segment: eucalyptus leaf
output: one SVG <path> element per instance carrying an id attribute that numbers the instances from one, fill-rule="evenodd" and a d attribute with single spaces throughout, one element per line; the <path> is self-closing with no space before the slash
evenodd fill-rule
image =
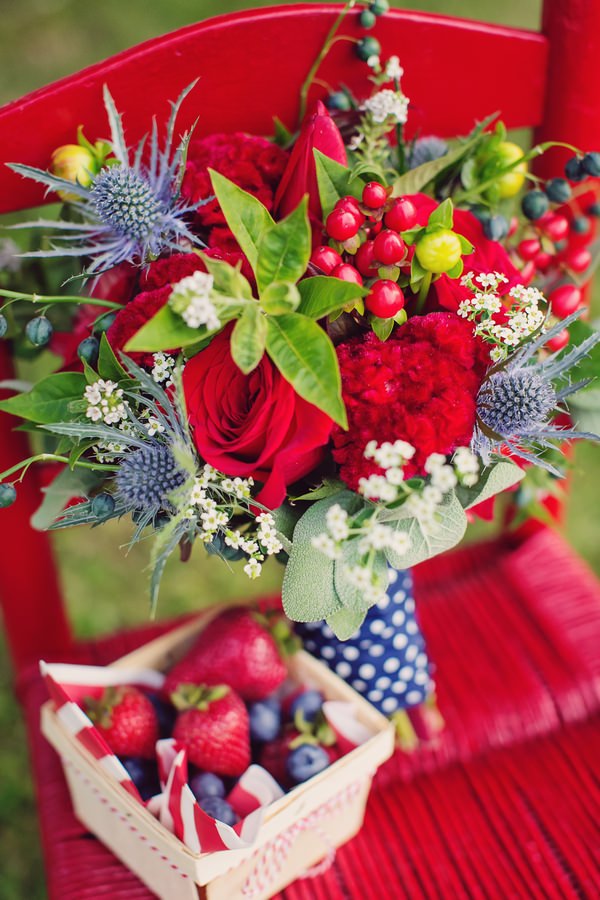
<path id="1" fill-rule="evenodd" d="M 335 350 L 328 336 L 312 319 L 298 313 L 267 318 L 267 351 L 270 357 L 283 376 L 300 396 L 323 411 L 342 427 L 347 428 L 346 412 L 341 395 L 341 379 Z"/>
<path id="2" fill-rule="evenodd" d="M 267 326 L 265 317 L 262 313 L 257 302 L 245 307 L 242 314 L 236 323 L 231 334 L 230 348 L 233 361 L 244 374 L 249 374 L 259 363 L 264 353 L 266 342 Z"/>
<path id="3" fill-rule="evenodd" d="M 46 424 L 69 418 L 69 404 L 75 400 L 81 400 L 86 387 L 86 379 L 84 373 L 60 372 L 51 375 L 41 380 L 27 393 L 19 394 L 0 402 L 0 410 L 40 424 Z"/>
<path id="4" fill-rule="evenodd" d="M 524 478 L 525 474 L 524 470 L 514 463 L 507 460 L 502 460 L 486 468 L 481 472 L 478 482 L 472 487 L 467 487 L 460 485 L 456 487 L 456 496 L 464 509 L 469 509 L 476 505 L 517 484 Z"/>
<path id="5" fill-rule="evenodd" d="M 315 276 L 301 280 L 298 284 L 301 300 L 298 312 L 313 319 L 320 319 L 342 308 L 358 299 L 368 295 L 368 290 L 356 284 L 328 276 Z"/>
<path id="6" fill-rule="evenodd" d="M 453 547 L 460 542 L 466 530 L 467 524 L 466 514 L 455 493 L 451 491 L 446 496 L 443 502 L 438 508 L 438 520 L 433 529 L 425 529 L 417 519 L 409 514 L 403 506 L 395 512 L 396 517 L 392 520 L 388 520 L 387 524 L 399 531 L 405 532 L 411 538 L 411 545 L 407 552 L 401 555 L 390 549 L 385 551 L 388 562 L 395 568 L 399 569 L 412 567 Z"/>
<path id="7" fill-rule="evenodd" d="M 259 246 L 266 231 L 275 224 L 271 216 L 265 207 L 257 198 L 243 190 L 215 170 L 209 169 L 213 189 L 228 225 L 256 274 Z"/>
<path id="8" fill-rule="evenodd" d="M 257 283 L 261 297 L 268 286 L 276 282 L 297 282 L 306 271 L 311 253 L 311 232 L 308 216 L 308 197 L 304 196 L 298 207 L 283 220 L 265 229 L 259 242 L 256 269 Z"/>

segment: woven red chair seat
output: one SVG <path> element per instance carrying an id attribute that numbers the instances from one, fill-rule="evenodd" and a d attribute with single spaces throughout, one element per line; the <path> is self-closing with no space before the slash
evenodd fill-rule
<path id="1" fill-rule="evenodd" d="M 600 663 L 596 649 L 600 644 L 600 590 L 595 580 L 556 535 L 543 531 L 516 547 L 497 543 L 460 550 L 420 568 L 417 585 L 422 624 L 438 669 L 439 699 L 448 726 L 436 745 L 409 755 L 398 753 L 379 773 L 362 833 L 338 853 L 334 867 L 322 877 L 293 884 L 283 895 L 290 900 L 323 900 L 440 897 L 593 897 L 600 881 L 600 844 L 596 817 L 600 802 Z M 86 898 L 150 898 L 148 890 L 78 823 L 73 814 L 58 757 L 39 733 L 38 716 L 46 691 L 32 670 L 20 679 L 19 690 L 28 726 L 51 900 L 82 900 Z M 163 623 L 77 646 L 78 661 L 103 665 L 140 645 L 169 626 Z"/>

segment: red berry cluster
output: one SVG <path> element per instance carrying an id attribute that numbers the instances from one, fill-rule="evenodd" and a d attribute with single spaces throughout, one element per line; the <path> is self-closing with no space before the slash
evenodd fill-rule
<path id="1" fill-rule="evenodd" d="M 393 318 L 404 308 L 405 300 L 403 292 L 396 282 L 403 267 L 410 268 L 410 252 L 401 234 L 417 225 L 417 210 L 408 198 L 390 198 L 390 190 L 376 182 L 369 182 L 363 189 L 360 201 L 351 195 L 341 198 L 326 219 L 326 231 L 331 243 L 317 247 L 311 257 L 311 263 L 327 275 L 361 285 L 365 284 L 371 289 L 364 301 L 367 311 L 381 319 Z"/>

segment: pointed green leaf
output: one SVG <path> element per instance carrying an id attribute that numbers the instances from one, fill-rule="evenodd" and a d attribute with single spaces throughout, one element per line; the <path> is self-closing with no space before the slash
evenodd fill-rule
<path id="1" fill-rule="evenodd" d="M 468 255 L 472 253 L 475 249 L 471 242 L 463 236 L 457 233 L 461 247 L 463 255 Z"/>
<path id="2" fill-rule="evenodd" d="M 264 353 L 266 341 L 267 326 L 265 317 L 261 312 L 257 302 L 245 307 L 243 312 L 232 331 L 230 348 L 232 357 L 239 369 L 245 374 L 249 374 L 259 363 Z"/>
<path id="3" fill-rule="evenodd" d="M 272 282 L 261 294 L 260 301 L 260 305 L 268 314 L 275 315 L 279 315 L 295 311 L 298 307 L 300 303 L 300 292 L 295 284 L 288 282 Z"/>
<path id="4" fill-rule="evenodd" d="M 329 276 L 315 276 L 301 280 L 298 285 L 301 301 L 298 312 L 313 319 L 320 319 L 342 308 L 356 300 L 368 295 L 369 290 L 353 283 Z"/>
<path id="5" fill-rule="evenodd" d="M 125 352 L 154 352 L 179 349 L 197 344 L 207 336 L 206 328 L 190 328 L 166 303 L 155 315 L 144 324 L 128 342 L 125 347 Z M 237 313 L 232 310 L 226 317 L 220 307 L 219 314 L 222 324 L 234 318 Z M 238 311 L 243 307 L 239 306 Z"/>
<path id="6" fill-rule="evenodd" d="M 85 469 L 80 468 L 73 470 L 67 467 L 62 470 L 47 487 L 42 489 L 45 498 L 31 519 L 31 524 L 34 529 L 42 531 L 48 529 L 55 521 L 70 500 L 81 496 L 87 497 L 91 489 L 103 480 L 104 475 Z"/>
<path id="7" fill-rule="evenodd" d="M 370 321 L 371 327 L 378 338 L 383 342 L 389 337 L 393 329 L 395 322 L 394 318 L 383 319 L 376 316 L 371 316 Z"/>
<path id="8" fill-rule="evenodd" d="M 462 274 L 464 270 L 464 265 L 462 257 L 452 268 L 445 273 L 449 278 L 454 279 L 458 279 Z"/>
<path id="9" fill-rule="evenodd" d="M 98 373 L 100 377 L 118 382 L 129 378 L 127 373 L 117 359 L 107 338 L 106 333 L 102 333 L 98 359 Z"/>
<path id="10" fill-rule="evenodd" d="M 283 220 L 265 229 L 259 244 L 256 268 L 256 276 L 260 296 L 273 282 L 297 282 L 306 271 L 311 251 L 311 232 L 308 216 L 308 205 L 306 195 L 295 210 Z"/>
<path id="11" fill-rule="evenodd" d="M 283 376 L 300 396 L 323 411 L 342 427 L 347 428 L 346 410 L 341 397 L 341 379 L 335 350 L 329 338 L 316 322 L 301 314 L 293 313 L 276 317 L 268 317 L 267 352 Z"/>
<path id="12" fill-rule="evenodd" d="M 257 198 L 243 190 L 216 171 L 209 169 L 209 173 L 214 191 L 222 211 L 229 226 L 255 273 L 258 257 L 258 249 L 264 234 L 275 222 L 265 207 Z"/>
<path id="13" fill-rule="evenodd" d="M 351 170 L 327 156 L 315 148 L 314 152 L 318 189 L 324 219 L 332 211 L 339 199 L 350 194 L 360 200 L 364 185 L 362 181 L 356 180 L 351 184 L 352 174 Z"/>
<path id="14" fill-rule="evenodd" d="M 87 382 L 84 373 L 61 372 L 53 374 L 37 383 L 28 393 L 16 395 L 6 400 L 0 402 L 0 409 L 9 413 L 40 424 L 46 424 L 69 419 L 69 404 L 73 401 L 82 399 Z"/>
<path id="15" fill-rule="evenodd" d="M 285 147 L 291 144 L 294 135 L 277 116 L 273 116 L 274 132 L 274 141 L 278 146 Z"/>
<path id="16" fill-rule="evenodd" d="M 431 213 L 428 220 L 427 227 L 431 225 L 438 225 L 444 228 L 451 229 L 453 224 L 453 206 L 451 198 L 447 198 Z"/>
<path id="17" fill-rule="evenodd" d="M 252 299 L 252 290 L 248 281 L 241 273 L 239 266 L 233 266 L 223 260 L 215 259 L 199 250 L 195 251 L 202 259 L 208 272 L 213 276 L 214 282 L 213 290 L 229 298 L 240 299 Z"/>
<path id="18" fill-rule="evenodd" d="M 457 486 L 456 494 L 464 509 L 469 509 L 476 505 L 517 484 L 524 478 L 525 474 L 524 470 L 514 463 L 509 461 L 501 461 L 486 468 L 481 472 L 478 482 L 473 487 Z"/>

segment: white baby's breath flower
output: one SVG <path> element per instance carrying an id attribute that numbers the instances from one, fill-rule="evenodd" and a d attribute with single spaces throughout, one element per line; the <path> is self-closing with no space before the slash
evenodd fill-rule
<path id="1" fill-rule="evenodd" d="M 445 493 L 453 488 L 457 485 L 458 481 L 457 477 L 451 465 L 445 465 L 435 468 L 431 474 L 432 486 Z"/>
<path id="2" fill-rule="evenodd" d="M 328 534 L 322 533 L 311 538 L 311 545 L 330 559 L 334 560 L 340 557 L 341 552 L 337 547 L 333 539 Z"/>
<path id="3" fill-rule="evenodd" d="M 393 54 L 387 61 L 385 68 L 385 75 L 391 80 L 400 81 L 404 74 L 404 69 L 400 64 L 399 57 Z"/>
<path id="4" fill-rule="evenodd" d="M 262 569 L 262 565 L 256 558 L 252 558 L 247 561 L 249 562 L 243 567 L 243 569 L 246 575 L 252 580 L 257 578 L 260 576 Z"/>
<path id="5" fill-rule="evenodd" d="M 446 458 L 443 454 L 437 453 L 433 453 L 428 456 L 425 462 L 424 467 L 425 472 L 432 475 L 435 471 L 446 464 Z"/>
<path id="6" fill-rule="evenodd" d="M 403 124 L 407 122 L 409 99 L 400 91 L 388 89 L 384 89 L 379 91 L 364 102 L 363 107 L 371 116 L 375 123 L 380 124 L 389 121 L 398 124 Z"/>

